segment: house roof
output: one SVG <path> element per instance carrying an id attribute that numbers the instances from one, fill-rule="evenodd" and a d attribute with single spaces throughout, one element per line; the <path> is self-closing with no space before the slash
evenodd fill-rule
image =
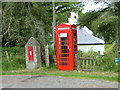
<path id="1" fill-rule="evenodd" d="M 90 30 L 85 26 L 81 28 L 80 26 L 77 27 L 78 39 L 78 44 L 81 45 L 93 45 L 104 44 L 105 43 L 104 40 L 101 39 L 94 36 L 93 37 L 93 32 Z"/>

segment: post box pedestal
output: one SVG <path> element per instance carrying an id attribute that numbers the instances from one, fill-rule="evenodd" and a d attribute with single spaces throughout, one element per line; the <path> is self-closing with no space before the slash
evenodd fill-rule
<path id="1" fill-rule="evenodd" d="M 34 39 L 36 38 L 31 37 L 28 41 L 26 45 L 25 45 L 26 59 L 26 68 L 28 69 L 32 69 L 41 67 L 41 59 L 40 48 L 40 44 Z"/>

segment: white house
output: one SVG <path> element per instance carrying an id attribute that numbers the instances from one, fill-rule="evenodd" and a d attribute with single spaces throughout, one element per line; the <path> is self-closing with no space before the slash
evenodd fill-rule
<path id="1" fill-rule="evenodd" d="M 77 36 L 78 40 L 78 50 L 80 50 L 84 52 L 88 52 L 90 50 L 96 51 L 96 52 L 100 51 L 100 54 L 103 55 L 105 50 L 105 41 L 101 39 L 94 36 L 92 31 L 85 26 L 83 27 L 77 26 L 77 34 L 78 38 Z M 77 24 L 78 14 L 73 12 L 71 12 L 71 15 L 69 19 L 68 18 L 68 23 L 71 24 L 75 24 L 76 25 Z"/>
<path id="2" fill-rule="evenodd" d="M 100 54 L 103 55 L 105 50 L 105 45 L 103 44 L 105 44 L 104 40 L 101 39 L 96 37 L 91 33 L 94 33 L 85 26 L 81 28 L 78 26 L 77 28 L 78 42 L 78 50 L 80 50 L 84 52 L 88 52 L 90 50 L 96 51 L 96 52 L 100 51 Z"/>

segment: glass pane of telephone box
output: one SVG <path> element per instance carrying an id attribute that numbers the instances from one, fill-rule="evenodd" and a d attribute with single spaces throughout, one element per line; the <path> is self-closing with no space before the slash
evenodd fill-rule
<path id="1" fill-rule="evenodd" d="M 69 53 L 69 50 L 61 50 L 61 53 Z"/>
<path id="2" fill-rule="evenodd" d="M 61 54 L 60 57 L 69 57 L 69 54 Z"/>
<path id="3" fill-rule="evenodd" d="M 78 46 L 74 45 L 74 53 L 78 52 L 77 51 L 77 47 Z"/>
<path id="4" fill-rule="evenodd" d="M 74 48 L 77 48 L 76 44 L 75 46 L 74 44 Z"/>
<path id="5" fill-rule="evenodd" d="M 66 58 L 60 58 L 60 61 L 68 61 L 70 59 Z"/>
<path id="6" fill-rule="evenodd" d="M 69 65 L 69 63 L 67 62 L 61 62 L 60 65 L 65 66 Z"/>
<path id="7" fill-rule="evenodd" d="M 68 42 L 61 42 L 61 45 L 68 45 Z"/>
<path id="8" fill-rule="evenodd" d="M 74 37 L 74 41 L 76 41 L 76 39 L 78 38 Z"/>
<path id="9" fill-rule="evenodd" d="M 76 40 L 75 42 L 74 40 L 74 44 L 77 44 Z"/>
<path id="10" fill-rule="evenodd" d="M 78 34 L 74 33 L 74 37 L 78 36 L 76 35 Z"/>
<path id="11" fill-rule="evenodd" d="M 61 41 L 67 41 L 69 39 L 66 37 L 62 38 L 61 37 Z"/>
<path id="12" fill-rule="evenodd" d="M 61 49 L 67 49 L 67 46 L 61 46 Z"/>

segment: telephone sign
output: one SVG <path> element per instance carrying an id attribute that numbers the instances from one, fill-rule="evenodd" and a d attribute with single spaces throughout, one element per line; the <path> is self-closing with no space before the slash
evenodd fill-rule
<path id="1" fill-rule="evenodd" d="M 60 37 L 67 37 L 67 33 L 60 33 Z"/>

